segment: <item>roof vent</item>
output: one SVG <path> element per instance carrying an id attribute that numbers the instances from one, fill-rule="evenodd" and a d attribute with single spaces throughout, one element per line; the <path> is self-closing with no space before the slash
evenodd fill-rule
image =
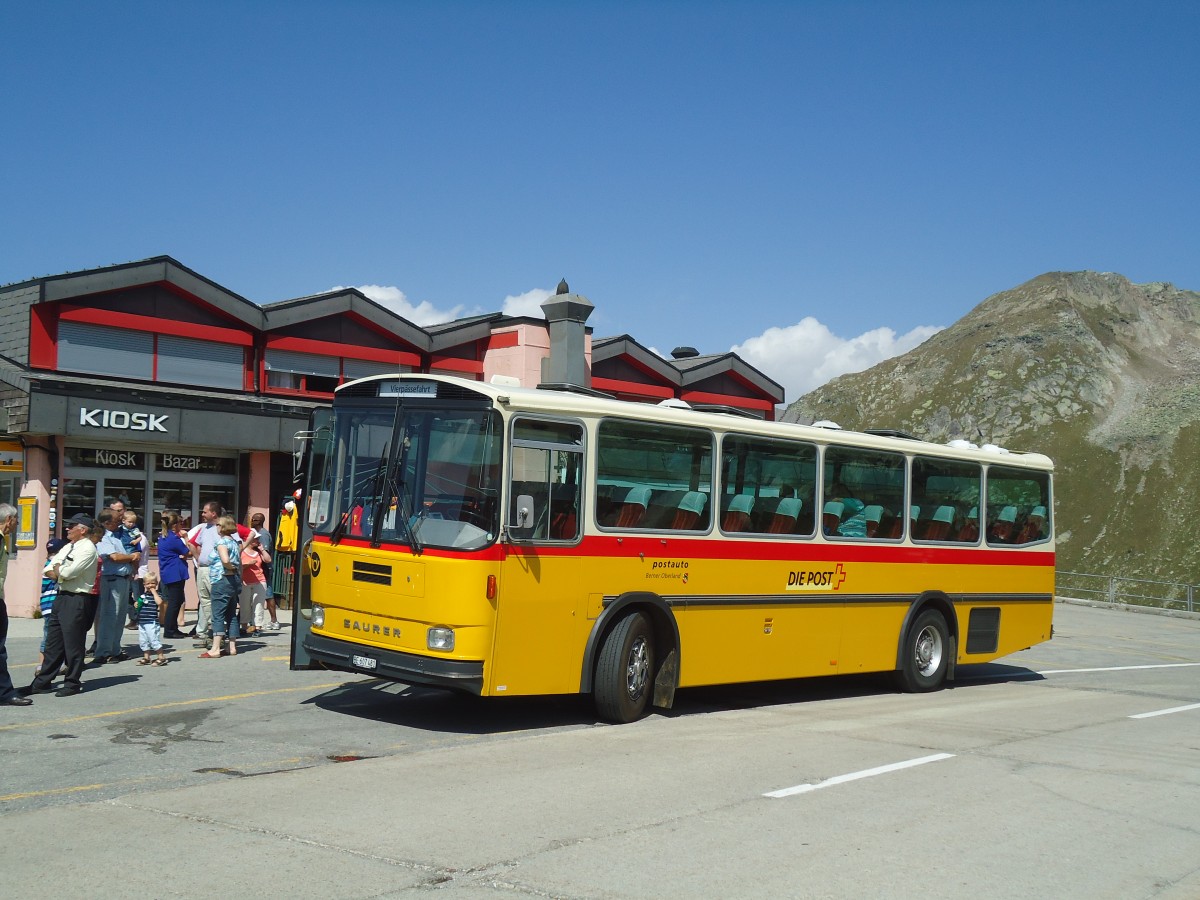
<path id="1" fill-rule="evenodd" d="M 667 398 L 659 401 L 657 405 L 661 407 L 681 409 L 691 409 L 691 406 L 687 402 L 677 398 Z"/>
<path id="2" fill-rule="evenodd" d="M 842 430 L 840 425 L 830 420 L 820 420 L 812 423 L 812 427 L 834 430 Z"/>
<path id="3" fill-rule="evenodd" d="M 672 358 L 678 360 L 694 358 L 699 356 L 699 352 L 696 348 L 688 346 L 679 346 L 671 351 Z"/>
<path id="4" fill-rule="evenodd" d="M 970 441 L 961 438 L 949 441 L 947 445 L 951 448 L 959 450 L 979 450 L 979 446 Z"/>

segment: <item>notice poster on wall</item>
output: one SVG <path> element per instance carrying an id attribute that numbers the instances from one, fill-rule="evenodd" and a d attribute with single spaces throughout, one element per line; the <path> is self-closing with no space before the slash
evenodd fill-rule
<path id="1" fill-rule="evenodd" d="M 14 543 L 17 549 L 31 549 L 37 547 L 37 517 L 38 501 L 36 497 L 19 497 L 17 502 L 18 520 Z"/>

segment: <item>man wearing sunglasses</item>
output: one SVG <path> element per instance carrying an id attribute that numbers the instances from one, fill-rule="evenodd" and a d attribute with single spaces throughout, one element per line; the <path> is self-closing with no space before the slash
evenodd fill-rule
<path id="1" fill-rule="evenodd" d="M 93 593 L 99 560 L 96 548 L 90 537 L 94 522 L 90 516 L 78 514 L 66 520 L 66 538 L 70 542 L 51 559 L 43 572 L 58 582 L 59 589 L 53 605 L 54 613 L 47 636 L 43 665 L 31 685 L 23 690 L 24 694 L 50 693 L 54 676 L 65 663 L 66 669 L 63 686 L 55 694 L 60 697 L 72 696 L 80 692 L 87 632 L 91 625 L 96 598 Z"/>

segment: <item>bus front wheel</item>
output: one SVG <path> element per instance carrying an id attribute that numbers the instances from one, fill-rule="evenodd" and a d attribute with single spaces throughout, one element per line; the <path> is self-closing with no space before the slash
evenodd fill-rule
<path id="1" fill-rule="evenodd" d="M 649 621 L 643 613 L 635 612 L 619 620 L 605 639 L 598 659 L 595 677 L 594 700 L 598 714 L 604 720 L 620 724 L 629 723 L 641 718 L 647 711 L 653 685 L 654 657 L 653 632 Z"/>
<path id="2" fill-rule="evenodd" d="M 899 687 L 908 692 L 927 692 L 939 689 L 945 680 L 949 664 L 949 632 L 944 618 L 941 613 L 933 609 L 927 609 L 918 616 L 907 631 L 901 653 L 902 664 L 898 674 Z"/>

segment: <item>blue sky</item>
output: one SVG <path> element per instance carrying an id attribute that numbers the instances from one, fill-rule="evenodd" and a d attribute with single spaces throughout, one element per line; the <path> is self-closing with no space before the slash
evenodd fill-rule
<path id="1" fill-rule="evenodd" d="M 789 400 L 832 376 L 906 350 L 991 295 L 1050 270 L 1093 269 L 1200 290 L 1200 88 L 1200 5 L 1184 3 L 924 2 L 309 2 L 50 2 L 0 4 L 4 57 L 0 73 L 0 283 L 167 254 L 258 303 L 360 285 L 420 322 L 497 309 L 528 310 L 563 277 L 597 306 L 591 320 L 596 336 L 626 333 L 661 352 L 686 343 L 706 353 L 736 349 L 787 388 Z"/>

